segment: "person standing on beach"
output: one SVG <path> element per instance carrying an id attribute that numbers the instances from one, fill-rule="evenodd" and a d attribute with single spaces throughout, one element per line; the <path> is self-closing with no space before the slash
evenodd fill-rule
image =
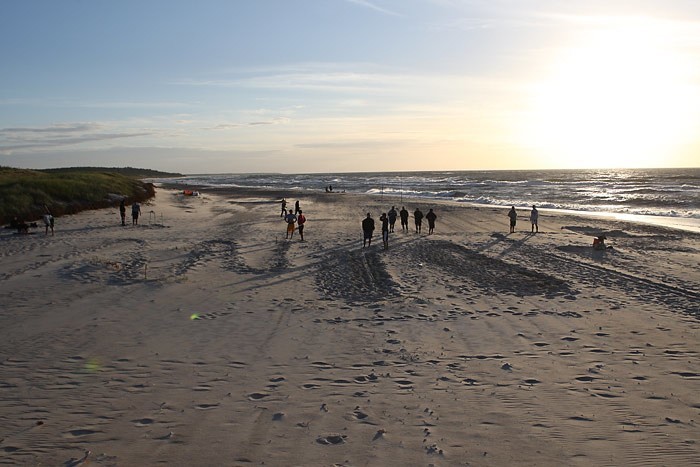
<path id="1" fill-rule="evenodd" d="M 510 233 L 514 233 L 517 219 L 517 214 L 514 206 L 512 206 L 510 211 L 507 214 L 510 219 Z"/>
<path id="2" fill-rule="evenodd" d="M 420 233 L 421 231 L 422 224 L 422 220 L 424 216 L 418 207 L 414 212 L 414 218 L 416 230 L 416 233 Z"/>
<path id="3" fill-rule="evenodd" d="M 287 223 L 287 227 L 286 238 L 288 239 L 292 239 L 295 228 L 295 224 L 297 220 L 297 216 L 293 213 L 291 209 L 289 209 L 289 211 L 285 216 L 285 220 Z"/>
<path id="4" fill-rule="evenodd" d="M 287 203 L 285 198 L 283 198 L 281 202 L 281 213 L 280 217 L 285 217 L 287 213 L 286 208 Z"/>
<path id="5" fill-rule="evenodd" d="M 531 233 L 532 232 L 538 233 L 538 220 L 539 214 L 537 209 L 535 205 L 532 205 L 532 210 L 530 214 L 530 220 L 532 225 L 531 229 Z"/>
<path id="6" fill-rule="evenodd" d="M 300 203 L 298 199 L 295 203 L 295 209 L 294 214 L 296 215 L 301 212 L 300 205 Z"/>
<path id="7" fill-rule="evenodd" d="M 125 198 L 122 198 L 121 202 L 120 203 L 119 209 L 121 220 L 122 226 L 126 225 L 125 221 L 126 217 L 126 213 Z"/>
<path id="8" fill-rule="evenodd" d="M 371 214 L 368 212 L 366 218 L 362 221 L 363 237 L 363 248 L 366 246 L 371 246 L 371 242 L 373 233 L 375 226 L 374 219 L 371 218 Z"/>
<path id="9" fill-rule="evenodd" d="M 435 221 L 437 217 L 432 208 L 430 208 L 429 211 L 425 216 L 428 222 L 429 230 L 429 235 L 433 233 L 435 226 Z"/>
<path id="10" fill-rule="evenodd" d="M 45 225 L 45 234 L 48 235 L 49 228 L 53 237 L 54 233 L 54 218 L 50 211 L 46 205 L 44 205 L 45 213 L 43 216 L 43 220 Z"/>
<path id="11" fill-rule="evenodd" d="M 382 223 L 382 231 L 383 249 L 386 250 L 389 248 L 388 240 L 389 238 L 389 222 L 388 217 L 386 213 L 381 213 L 383 214 L 379 217 Z"/>
<path id="12" fill-rule="evenodd" d="M 141 208 L 139 203 L 135 201 L 132 205 L 132 225 L 138 225 L 138 219 L 141 213 Z"/>
<path id="13" fill-rule="evenodd" d="M 404 208 L 406 207 L 402 207 L 401 211 L 399 212 L 401 221 L 402 231 L 408 231 L 408 224 L 409 212 Z"/>
<path id="14" fill-rule="evenodd" d="M 391 209 L 388 213 L 389 229 L 390 232 L 394 232 L 394 227 L 397 217 L 397 212 L 394 206 L 393 205 Z"/>
<path id="15" fill-rule="evenodd" d="M 303 214 L 301 209 L 299 209 L 297 219 L 298 229 L 301 240 L 302 241 L 304 241 L 304 237 L 303 233 L 304 229 L 304 225 L 306 221 L 306 217 Z"/>

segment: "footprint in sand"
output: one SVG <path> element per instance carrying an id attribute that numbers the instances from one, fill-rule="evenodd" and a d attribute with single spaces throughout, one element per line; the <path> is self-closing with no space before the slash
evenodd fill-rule
<path id="1" fill-rule="evenodd" d="M 354 378 L 354 382 L 360 384 L 364 384 L 371 381 L 375 381 L 379 378 L 374 374 L 369 374 L 371 375 L 366 375 L 358 376 Z"/>
<path id="2" fill-rule="evenodd" d="M 353 417 L 358 420 L 364 420 L 368 418 L 368 415 L 360 410 L 358 409 L 356 409 L 353 413 Z"/>
<path id="3" fill-rule="evenodd" d="M 678 375 L 685 378 L 696 378 L 700 377 L 700 374 L 692 372 L 688 372 L 682 371 L 684 372 L 672 372 L 672 374 Z"/>
<path id="4" fill-rule="evenodd" d="M 102 433 L 100 431 L 88 429 L 75 429 L 67 432 L 66 434 L 71 436 L 74 437 L 79 437 L 86 436 L 98 433 Z"/>
<path id="5" fill-rule="evenodd" d="M 412 381 L 408 380 L 395 380 L 395 381 L 399 386 L 402 389 L 412 389 L 414 384 Z"/>
<path id="6" fill-rule="evenodd" d="M 269 394 L 261 393 L 252 393 L 248 395 L 248 399 L 254 401 L 258 401 L 266 398 L 270 396 Z"/>
<path id="7" fill-rule="evenodd" d="M 200 410 L 211 410 L 216 408 L 220 405 L 217 403 L 213 403 L 215 404 L 200 404 L 195 406 L 195 409 Z"/>
<path id="8" fill-rule="evenodd" d="M 331 435 L 321 436 L 316 439 L 316 443 L 324 445 L 337 445 L 345 443 L 346 435 L 334 434 L 329 434 Z"/>
<path id="9" fill-rule="evenodd" d="M 137 426 L 141 427 L 148 426 L 154 423 L 156 421 L 155 420 L 148 418 L 144 418 L 140 419 L 131 421 Z"/>

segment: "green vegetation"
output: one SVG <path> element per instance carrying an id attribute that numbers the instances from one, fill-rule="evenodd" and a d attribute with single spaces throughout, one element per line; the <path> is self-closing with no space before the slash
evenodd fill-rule
<path id="1" fill-rule="evenodd" d="M 170 174 L 142 169 L 111 169 L 83 168 L 36 170 L 19 169 L 7 167 L 0 167 L 0 224 L 5 225 L 15 217 L 28 222 L 39 219 L 43 214 L 46 205 L 54 216 L 74 213 L 89 209 L 98 209 L 117 205 L 124 196 L 128 203 L 147 200 L 156 194 L 153 185 L 140 181 L 137 177 L 166 177 Z"/>
<path id="2" fill-rule="evenodd" d="M 155 178 L 178 177 L 182 176 L 184 174 L 164 172 L 149 169 L 126 167 L 120 168 L 90 167 L 73 167 L 69 168 L 63 168 L 43 169 L 38 171 L 55 174 L 61 174 L 78 172 L 85 173 L 114 173 L 135 178 Z"/>

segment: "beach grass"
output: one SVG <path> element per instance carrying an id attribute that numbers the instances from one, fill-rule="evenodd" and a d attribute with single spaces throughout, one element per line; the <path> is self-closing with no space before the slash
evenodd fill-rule
<path id="1" fill-rule="evenodd" d="M 0 221 L 4 224 L 10 222 L 15 217 L 27 221 L 37 220 L 44 212 L 46 207 L 56 216 L 75 213 L 83 210 L 108 207 L 119 203 L 122 198 L 126 198 L 128 202 L 141 201 L 151 198 L 154 194 L 153 185 L 140 180 L 135 176 L 144 175 L 135 169 L 131 169 L 125 173 L 117 173 L 116 169 L 105 169 L 99 172 L 93 168 L 78 168 L 55 170 L 31 170 L 6 167 L 0 167 Z"/>

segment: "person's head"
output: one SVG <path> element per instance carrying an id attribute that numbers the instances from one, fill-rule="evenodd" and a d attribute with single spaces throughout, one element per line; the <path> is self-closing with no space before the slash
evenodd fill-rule
<path id="1" fill-rule="evenodd" d="M 432 212 L 434 210 L 431 208 L 430 207 L 429 212 Z"/>
<path id="2" fill-rule="evenodd" d="M 301 209 L 298 211 L 300 215 L 301 213 L 302 215 L 302 210 Z"/>
<path id="3" fill-rule="evenodd" d="M 534 209 L 536 209 L 536 206 L 534 205 L 531 207 Z"/>
<path id="4" fill-rule="evenodd" d="M 368 211 L 367 216 L 368 219 L 369 217 L 370 219 L 371 215 Z"/>

